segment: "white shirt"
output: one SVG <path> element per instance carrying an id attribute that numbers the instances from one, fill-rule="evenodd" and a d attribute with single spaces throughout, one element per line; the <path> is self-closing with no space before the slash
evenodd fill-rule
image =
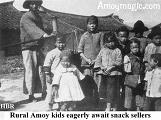
<path id="1" fill-rule="evenodd" d="M 47 54 L 44 62 L 44 66 L 46 66 L 51 67 L 51 71 L 54 75 L 55 70 L 59 64 L 60 62 L 60 57 L 61 51 L 57 48 L 54 49 L 48 52 L 48 54 Z"/>
<path id="2" fill-rule="evenodd" d="M 151 71 L 147 71 L 144 79 L 145 80 L 148 82 L 147 87 L 146 96 L 149 97 L 161 97 L 161 68 L 157 68 Z"/>

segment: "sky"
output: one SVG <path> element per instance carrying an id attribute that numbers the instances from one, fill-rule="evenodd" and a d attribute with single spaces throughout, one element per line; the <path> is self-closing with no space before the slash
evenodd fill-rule
<path id="1" fill-rule="evenodd" d="M 62 12 L 75 14 L 82 15 L 89 15 L 106 16 L 112 14 L 110 13 L 114 13 L 114 15 L 118 15 L 120 18 L 124 20 L 124 23 L 130 26 L 134 26 L 132 25 L 138 20 L 142 20 L 145 24 L 146 26 L 151 27 L 157 24 L 161 23 L 161 0 L 43 0 L 43 2 L 42 6 L 46 7 L 48 9 L 57 11 Z M 18 10 L 24 10 L 22 7 L 24 0 L 15 0 L 14 5 Z M 146 5 L 147 5 L 151 7 L 148 9 L 141 9 Z M 0 0 L 0 2 L 9 1 L 13 1 L 11 0 Z M 124 8 L 120 5 L 126 5 Z M 142 6 L 143 7 L 138 7 L 138 6 Z"/>

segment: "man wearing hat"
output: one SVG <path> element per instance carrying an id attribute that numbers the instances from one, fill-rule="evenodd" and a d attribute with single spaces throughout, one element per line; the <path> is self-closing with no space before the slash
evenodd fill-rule
<path id="1" fill-rule="evenodd" d="M 51 36 L 44 32 L 43 23 L 42 24 L 42 19 L 39 14 L 39 9 L 43 2 L 42 0 L 25 0 L 24 4 L 23 2 L 23 6 L 25 9 L 29 9 L 29 11 L 24 14 L 21 19 L 20 24 L 20 29 L 21 35 L 20 33 L 21 41 L 22 42 L 24 42 L 33 40 L 33 42 L 25 43 L 27 44 L 22 44 L 22 51 L 23 61 L 25 69 L 24 86 L 23 84 L 25 94 L 29 94 L 29 101 L 34 101 L 35 99 L 34 95 L 35 91 L 34 91 L 36 86 L 38 85 L 38 81 L 37 81 L 40 77 L 41 81 L 42 91 L 42 96 L 44 99 L 46 95 L 45 84 L 44 79 L 39 75 L 43 76 L 42 67 L 40 64 L 41 58 L 43 58 L 42 56 L 40 57 L 40 42 L 41 38 L 50 37 L 48 36 Z M 39 38 L 40 40 L 38 40 Z"/>
<path id="2" fill-rule="evenodd" d="M 132 28 L 131 32 L 134 32 L 135 35 L 133 36 L 136 37 L 140 42 L 140 51 L 143 56 L 145 48 L 149 42 L 149 40 L 145 37 L 143 35 L 144 32 L 149 30 L 144 24 L 141 20 L 138 20 L 134 25 L 133 30 Z"/>

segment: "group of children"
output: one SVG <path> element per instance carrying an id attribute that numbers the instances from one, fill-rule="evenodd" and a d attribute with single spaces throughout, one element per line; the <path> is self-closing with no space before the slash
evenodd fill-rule
<path id="1" fill-rule="evenodd" d="M 47 88 L 47 94 L 46 101 L 51 111 L 54 103 L 59 103 L 58 110 L 64 111 L 79 110 L 78 105 L 80 106 L 80 102 L 86 100 L 87 103 L 91 104 L 95 107 L 99 107 L 100 102 L 105 101 L 105 107 L 107 111 L 116 110 L 144 110 L 148 111 L 153 110 L 161 110 L 161 42 L 161 27 L 155 27 L 148 36 L 148 38 L 143 37 L 143 33 L 149 29 L 143 25 L 143 21 L 137 21 L 134 25 L 132 32 L 134 32 L 136 36 L 129 38 L 129 30 L 125 26 L 121 27 L 115 32 L 108 32 L 102 33 L 97 30 L 98 26 L 98 18 L 95 16 L 90 16 L 87 20 L 87 32 L 84 33 L 81 38 L 78 47 L 78 53 L 82 59 L 80 70 L 72 62 L 72 51 L 68 50 L 65 50 L 65 41 L 63 36 L 57 36 L 56 43 L 56 48 L 49 52 L 46 57 L 44 64 L 44 70 L 46 74 Z M 85 84 L 81 84 L 81 80 L 85 82 Z M 81 104 L 82 106 L 86 107 L 86 104 Z M 91 100 L 94 99 L 94 102 Z"/>

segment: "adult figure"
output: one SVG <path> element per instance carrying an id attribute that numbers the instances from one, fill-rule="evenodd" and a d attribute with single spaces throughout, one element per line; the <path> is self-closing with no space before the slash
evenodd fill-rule
<path id="1" fill-rule="evenodd" d="M 42 94 L 42 98 L 45 98 L 46 94 L 45 86 L 45 82 L 43 78 L 42 78 L 39 76 L 43 74 L 40 60 L 41 61 L 43 57 L 41 56 L 40 58 L 41 52 L 40 53 L 41 40 L 42 40 L 41 38 L 49 37 L 51 35 L 49 35 L 45 32 L 44 31 L 42 19 L 40 15 L 38 14 L 40 13 L 39 10 L 43 2 L 42 0 L 25 0 L 23 4 L 23 8 L 28 9 L 30 10 L 24 14 L 21 19 L 20 24 L 20 29 L 21 33 L 20 38 L 21 36 L 21 42 L 24 42 L 33 40 L 33 42 L 26 43 L 21 45 L 22 49 L 23 63 L 24 63 L 25 71 L 24 83 L 23 87 L 27 89 L 24 89 L 24 93 L 29 95 L 29 101 L 31 101 L 31 102 L 35 100 L 34 94 L 35 92 L 35 87 L 38 85 L 37 82 L 38 79 L 41 78 Z"/>

